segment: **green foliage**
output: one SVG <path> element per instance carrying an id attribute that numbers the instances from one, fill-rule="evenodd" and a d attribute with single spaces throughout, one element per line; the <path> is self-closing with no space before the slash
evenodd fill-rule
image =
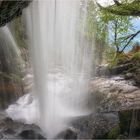
<path id="1" fill-rule="evenodd" d="M 111 60 L 113 61 L 109 61 L 110 65 L 110 67 L 116 66 L 122 64 L 123 64 L 130 59 L 128 58 L 130 57 L 126 57 L 128 56 L 123 53 L 119 53 L 121 54 L 117 54 L 117 56 L 113 59 Z"/>
<path id="2" fill-rule="evenodd" d="M 93 40 L 93 39 L 95 35 L 95 24 L 94 11 L 95 7 L 93 1 L 89 1 L 87 9 L 87 13 L 86 26 L 86 35 L 89 40 Z"/>
<path id="3" fill-rule="evenodd" d="M 131 20 L 132 22 L 132 17 L 125 16 L 124 18 L 124 16 L 120 16 L 116 15 L 106 12 L 102 12 L 102 19 L 104 22 L 104 24 L 108 24 L 109 29 L 108 27 L 109 36 L 108 34 L 109 44 L 112 46 L 116 47 L 116 51 L 117 49 L 118 51 L 122 49 L 121 47 L 125 46 L 125 44 L 127 44 L 129 37 L 128 39 L 126 38 L 136 30 L 134 29 Z"/>
<path id="4" fill-rule="evenodd" d="M 114 5 L 106 7 L 101 7 L 101 9 L 105 12 L 112 13 L 116 15 L 129 16 L 140 16 L 140 1 L 136 0 L 121 0 L 121 5 L 117 6 L 119 5 Z"/>
<path id="5" fill-rule="evenodd" d="M 140 62 L 140 52 L 137 52 L 133 54 L 131 60 L 135 62 Z"/>
<path id="6" fill-rule="evenodd" d="M 79 29 L 80 33 L 84 36 L 82 37 L 88 42 L 86 43 L 90 45 L 90 47 L 93 47 L 93 51 L 95 51 L 96 52 L 93 59 L 95 59 L 94 63 L 95 62 L 96 63 L 95 65 L 100 63 L 102 60 L 102 55 L 104 50 L 104 46 L 106 37 L 105 37 L 107 32 L 105 32 L 105 27 L 104 25 L 106 24 L 101 24 L 104 23 L 103 22 L 100 24 L 97 23 L 97 18 L 98 18 L 98 20 L 100 19 L 97 16 L 97 7 L 96 7 L 94 2 L 93 0 L 89 0 L 88 2 L 87 0 L 87 6 L 83 6 L 86 4 L 84 2 L 82 6 L 81 5 L 81 10 L 80 21 L 81 19 L 80 26 L 79 25 L 80 29 Z M 84 24 L 83 22 L 84 20 Z M 85 12 L 86 11 L 88 12 Z"/>
<path id="7" fill-rule="evenodd" d="M 112 33 L 111 36 L 113 37 L 110 37 L 114 39 L 111 40 L 112 45 L 115 46 L 121 47 L 126 45 L 125 44 L 129 41 L 125 38 L 128 36 L 133 33 L 131 32 L 134 31 L 131 21 L 132 21 L 132 18 L 130 17 L 114 16 L 114 18 L 111 22 L 110 20 L 110 32 Z M 115 33 L 116 35 L 116 40 L 115 37 Z"/>
<path id="8" fill-rule="evenodd" d="M 94 58 L 96 62 L 94 63 L 98 64 L 101 63 L 103 58 L 103 54 L 105 50 L 105 48 L 107 44 L 108 38 L 107 39 L 108 33 L 108 25 L 104 23 L 104 22 L 101 17 L 100 12 L 97 7 L 96 7 L 94 2 L 93 0 L 89 0 L 87 6 L 87 10 L 86 25 L 85 32 L 86 30 L 85 36 L 88 41 L 92 43 L 90 44 L 94 44 L 94 50 L 96 53 L 94 54 Z"/>
<path id="9" fill-rule="evenodd" d="M 110 59 L 109 57 L 108 62 L 109 62 L 111 67 L 114 66 L 116 66 L 120 64 L 123 64 L 128 61 L 135 64 L 138 63 L 140 63 L 140 52 L 135 52 L 137 53 L 131 53 L 131 55 L 122 53 L 117 55 L 118 56 L 114 59 Z M 133 71 L 133 68 L 132 69 Z"/>
<path id="10" fill-rule="evenodd" d="M 105 52 L 105 60 L 108 62 L 112 62 L 113 61 L 116 54 L 116 51 L 114 47 L 108 47 Z"/>
<path id="11" fill-rule="evenodd" d="M 108 43 L 108 37 L 109 33 L 108 32 L 108 21 L 107 23 L 106 19 L 103 18 L 105 18 L 103 14 L 101 11 L 97 11 L 96 22 L 97 20 L 96 33 L 97 38 L 100 38 L 98 39 L 105 41 L 103 42 Z"/>
<path id="12" fill-rule="evenodd" d="M 128 58 L 123 56 L 117 55 L 118 54 L 126 49 L 129 44 L 130 47 L 132 44 L 132 40 L 129 42 L 130 38 L 131 38 L 131 35 L 135 34 L 135 28 L 133 26 L 132 21 L 134 18 L 135 17 L 128 16 L 124 16 L 116 15 L 112 13 L 105 10 L 100 10 L 99 8 L 99 16 L 98 18 L 100 19 L 98 23 L 101 27 L 103 25 L 107 27 L 106 30 L 107 28 L 106 32 L 107 32 L 105 36 L 104 34 L 104 40 L 107 40 L 106 50 L 105 57 L 107 61 L 111 63 L 111 65 L 116 65 L 124 61 Z M 127 0 L 122 0 L 121 3 L 126 5 L 126 2 L 129 5 Z M 117 59 L 115 61 L 114 57 L 115 58 Z M 116 55 L 118 57 L 115 57 Z M 100 31 L 100 26 L 99 29 Z M 112 47 L 109 47 L 110 46 Z"/>
<path id="13" fill-rule="evenodd" d="M 117 125 L 113 128 L 112 128 L 108 134 L 108 139 L 114 139 L 118 138 L 118 137 L 120 134 L 120 129 L 119 125 Z"/>
<path id="14" fill-rule="evenodd" d="M 109 52 L 111 51 L 113 53 L 111 53 L 106 53 L 107 57 L 106 57 L 108 62 L 109 58 L 110 60 L 114 58 L 116 54 L 115 54 L 114 50 L 113 51 L 112 50 L 111 47 L 108 47 L 109 46 L 115 47 L 116 53 L 123 52 L 128 45 L 128 42 L 130 47 L 131 44 L 132 46 L 132 41 L 133 39 L 129 42 L 129 40 L 131 37 L 131 35 L 135 34 L 135 28 L 133 27 L 132 20 L 136 17 L 128 16 L 122 16 L 118 14 L 118 15 L 113 13 L 113 12 L 106 10 L 103 9 L 107 9 L 100 6 L 98 13 L 98 20 L 96 21 L 100 21 L 98 23 L 99 31 L 100 29 L 102 30 L 103 25 L 106 26 L 106 33 L 104 29 L 105 35 L 102 34 L 102 38 L 103 36 L 105 41 L 106 39 L 108 44 L 110 44 L 106 46 L 109 48 L 105 48 L 108 49 L 106 50 L 111 49 L 111 50 L 107 51 Z M 123 7 L 122 10 L 126 9 L 127 10 L 138 10 L 132 7 L 136 7 L 138 8 L 136 5 L 136 3 L 140 6 L 138 2 L 133 2 L 129 0 L 120 0 L 118 1 L 122 4 L 119 6 L 115 5 L 107 7 L 108 10 L 109 8 L 113 8 L 112 9 L 117 7 L 118 8 Z M 139 10 L 140 8 L 139 6 Z"/>
<path id="15" fill-rule="evenodd" d="M 107 38 L 108 34 L 107 29 L 108 27 L 106 26 L 108 26 L 103 20 L 101 16 L 102 16 L 100 10 L 98 10 L 98 9 L 95 5 L 94 1 L 93 0 L 89 0 L 87 4 L 87 11 L 86 15 L 87 13 L 86 17 L 87 15 L 86 20 L 85 35 L 88 40 L 93 41 L 95 38 L 95 40 L 99 40 L 105 42 Z"/>
<path id="16" fill-rule="evenodd" d="M 13 28 L 15 29 L 13 29 L 16 39 L 17 42 L 19 47 L 22 48 L 27 48 L 28 44 L 27 46 L 28 37 L 27 39 L 26 29 L 23 19 L 20 17 L 16 19 L 13 21 Z"/>
<path id="17" fill-rule="evenodd" d="M 118 64 L 118 62 L 125 58 L 118 56 L 117 60 L 113 60 L 115 57 L 116 53 L 118 53 L 123 50 L 124 46 L 128 43 L 129 39 L 129 36 L 135 32 L 135 29 L 132 24 L 132 20 L 133 18 L 129 16 L 123 16 L 115 15 L 111 13 L 104 10 L 103 11 L 96 7 L 93 0 L 89 0 L 88 3 L 88 7 L 87 5 L 88 10 L 86 22 L 86 30 L 85 28 L 86 33 L 85 34 L 86 38 L 92 42 L 94 39 L 96 43 L 94 47 L 96 52 L 96 58 L 103 55 L 104 52 L 105 56 L 105 57 L 109 63 L 109 60 L 114 65 Z M 126 0 L 123 0 L 122 3 L 125 4 L 129 1 Z M 101 61 L 102 57 L 101 56 L 99 60 Z M 128 44 L 131 45 L 131 44 L 132 43 Z"/>
<path id="18" fill-rule="evenodd" d="M 22 81 L 23 76 L 21 74 L 17 74 L 13 73 L 9 74 L 5 72 L 1 72 L 0 70 L 0 77 L 8 80 L 8 81 L 13 80 L 11 81 L 16 81 L 17 83 L 21 83 Z"/>

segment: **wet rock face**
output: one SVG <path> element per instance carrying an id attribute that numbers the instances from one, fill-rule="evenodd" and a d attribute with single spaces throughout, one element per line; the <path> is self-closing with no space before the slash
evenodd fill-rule
<path id="1" fill-rule="evenodd" d="M 4 25 L 12 20 L 17 17 L 21 15 L 22 13 L 23 8 L 27 7 L 32 0 L 16 0 L 12 1 L 6 0 L 8 1 L 2 0 L 0 3 L 0 26 L 4 26 Z"/>
<path id="2" fill-rule="evenodd" d="M 140 86 L 140 69 L 137 69 L 133 75 L 137 85 Z"/>
<path id="3" fill-rule="evenodd" d="M 110 113 L 108 112 L 118 112 L 119 122 L 113 127 L 109 130 L 103 138 L 114 139 L 118 138 L 119 139 L 124 139 L 140 137 L 140 109 L 139 111 L 140 105 L 140 89 L 131 78 L 129 80 L 125 80 L 125 78 L 123 77 L 119 77 L 115 76 L 113 77 L 98 77 L 94 79 L 91 83 L 91 88 L 93 89 L 94 93 L 98 93 L 102 98 L 98 104 L 98 108 L 97 109 L 102 115 L 102 117 L 105 112 L 108 114 Z M 105 126 L 107 129 L 107 124 L 102 124 L 100 128 L 94 132 L 96 132 L 94 136 L 96 136 L 97 132 L 101 131 L 101 128 L 103 128 Z M 105 130 L 101 132 L 104 134 Z M 101 120 L 96 122 L 100 122 L 101 124 Z M 127 76 L 131 76 L 133 75 L 129 75 Z"/>
<path id="4" fill-rule="evenodd" d="M 45 137 L 44 137 L 40 134 L 36 132 L 33 130 L 26 130 L 22 131 L 19 135 L 21 138 L 26 139 L 45 139 Z"/>
<path id="5" fill-rule="evenodd" d="M 134 81 L 136 85 L 140 87 L 140 63 L 139 59 L 137 60 L 132 60 L 134 59 L 130 60 L 125 63 L 119 64 L 120 65 L 110 67 L 109 65 L 101 65 L 97 67 L 96 72 L 96 76 L 108 76 L 112 77 L 113 75 L 115 76 L 119 75 L 123 75 L 126 80 L 132 80 Z"/>
<path id="6" fill-rule="evenodd" d="M 82 117 L 74 121 L 73 126 L 77 132 L 77 138 L 80 139 L 99 139 L 103 138 L 102 139 L 106 138 L 106 134 L 115 126 L 117 125 L 119 121 L 118 116 L 118 114 L 116 113 L 95 113 L 97 114 L 93 114 L 88 116 Z"/>
<path id="7" fill-rule="evenodd" d="M 133 120 L 128 120 L 133 116 L 132 113 L 127 113 L 131 115 L 126 116 L 124 115 L 123 120 L 121 116 L 120 118 L 121 111 L 130 109 L 134 109 L 135 107 L 139 107 L 140 101 L 139 99 L 140 95 L 139 96 L 140 91 L 139 87 L 134 86 L 133 81 L 128 80 L 127 82 L 123 77 L 109 77 L 111 78 L 105 77 L 99 77 L 97 78 L 96 78 L 92 81 L 90 86 L 91 90 L 91 94 L 97 94 L 98 99 L 96 103 L 97 107 L 97 112 L 86 116 L 84 116 L 73 118 L 74 121 L 70 124 L 70 128 L 69 128 L 57 136 L 56 138 L 63 139 L 102 139 L 109 138 L 113 139 L 118 138 L 128 138 L 128 134 L 130 129 L 130 122 Z M 12 128 L 6 127 L 6 129 L 1 132 L 7 135 L 5 136 L 15 136 L 15 133 L 16 132 L 16 137 L 20 137 L 21 139 L 26 138 L 33 139 L 37 138 L 38 139 L 43 137 L 42 133 L 34 126 L 28 125 L 24 125 L 27 127 L 23 127 L 22 123 L 19 123 L 18 127 L 16 122 L 16 127 L 13 128 L 14 125 L 10 123 L 12 121 L 6 121 L 8 126 L 12 126 Z M 138 131 L 134 134 L 140 133 L 139 128 L 134 130 Z M 20 128 L 20 133 L 19 130 L 14 128 L 19 128 Z M 126 122 L 121 121 L 126 119 Z M 124 126 L 129 126 L 125 128 L 124 127 Z M 0 125 L 2 126 L 1 128 L 5 125 Z M 15 132 L 13 132 L 12 130 L 16 131 Z M 123 126 L 120 124 L 124 124 Z M 32 103 L 32 100 L 28 100 L 31 101 Z M 138 115 L 140 116 L 139 112 Z M 121 131 L 124 130 L 124 132 Z M 119 116 L 118 114 L 119 111 Z M 124 114 L 126 113 L 121 113 Z"/>
<path id="8" fill-rule="evenodd" d="M 124 138 L 128 139 L 132 134 L 132 138 L 139 137 L 140 128 L 139 121 L 140 112 L 138 111 L 132 111 L 139 107 L 140 103 L 140 88 L 136 86 L 134 81 L 130 80 L 125 80 L 124 77 L 116 76 L 112 77 L 98 77 L 96 78 L 91 82 L 90 89 L 94 95 L 98 94 L 98 102 L 96 103 L 97 113 L 86 116 L 81 117 L 77 117 L 71 125 L 73 129 L 72 128 L 73 133 L 77 134 L 77 139 L 111 139 Z"/>
<path id="9" fill-rule="evenodd" d="M 97 66 L 96 75 L 99 76 L 110 76 L 115 75 L 122 74 L 126 71 L 131 67 L 134 65 L 131 63 L 125 63 L 127 64 L 122 64 L 117 66 L 111 67 L 110 67 L 107 65 L 102 65 L 98 67 Z"/>
<path id="10" fill-rule="evenodd" d="M 34 125 L 29 125 L 18 122 L 13 121 L 12 119 L 8 118 L 4 112 L 0 112 L 0 139 L 22 139 L 20 140 L 25 139 L 46 139 L 43 135 L 39 127 L 38 127 Z"/>
<path id="11" fill-rule="evenodd" d="M 134 81 L 128 80 L 126 80 L 122 77 L 110 77 L 112 78 L 106 77 L 98 78 L 97 78 L 91 82 L 91 87 L 92 89 L 95 93 L 98 92 L 102 98 L 102 99 L 98 105 L 98 110 L 101 112 L 108 112 L 117 111 L 115 112 L 122 110 L 133 109 L 139 107 L 140 103 L 140 88 L 134 85 L 135 84 Z"/>
<path id="12" fill-rule="evenodd" d="M 3 28 L 1 29 L 0 30 L 0 109 L 4 109 L 6 108 L 12 103 L 17 100 L 17 98 L 23 95 L 22 76 L 23 78 L 22 70 L 21 72 L 22 66 L 20 65 L 23 65 L 19 56 L 18 57 L 18 53 L 15 48 L 15 47 L 12 42 L 12 36 L 10 40 L 10 32 L 6 32 L 8 31 L 7 28 Z"/>
<path id="13" fill-rule="evenodd" d="M 56 139 L 77 139 L 77 131 L 76 133 L 75 129 L 70 129 L 72 128 L 68 129 L 62 132 L 57 136 L 56 135 Z"/>
<path id="14" fill-rule="evenodd" d="M 4 110 L 5 109 L 11 104 L 15 102 L 19 97 L 23 95 L 24 91 L 23 93 L 22 83 L 14 82 L 12 80 L 6 81 L 5 82 L 2 76 L 2 78 L 0 77 L 1 78 L 0 83 L 0 109 Z"/>
<path id="15" fill-rule="evenodd" d="M 75 119 L 72 123 L 70 128 L 60 133 L 56 138 L 59 139 L 79 139 L 103 139 L 107 138 L 107 133 L 113 128 L 117 125 L 118 125 L 119 121 L 118 114 L 116 113 L 95 113 L 97 114 L 86 115 L 88 116 L 79 117 L 75 118 Z"/>

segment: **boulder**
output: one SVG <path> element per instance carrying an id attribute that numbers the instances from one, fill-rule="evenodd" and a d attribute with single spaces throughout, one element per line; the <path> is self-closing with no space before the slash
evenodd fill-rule
<path id="1" fill-rule="evenodd" d="M 30 124 L 26 124 L 19 122 L 13 121 L 12 119 L 8 118 L 6 114 L 4 114 L 6 113 L 1 111 L 0 114 L 0 139 L 22 139 L 20 140 L 25 139 L 46 139 L 41 130 L 38 126 L 32 124 L 28 125 Z"/>
<path id="2" fill-rule="evenodd" d="M 23 139 L 41 139 L 45 140 L 46 138 L 42 136 L 42 135 L 37 132 L 36 132 L 33 130 L 25 130 L 21 132 L 18 136 L 22 138 Z"/>
<path id="3" fill-rule="evenodd" d="M 128 70 L 133 67 L 133 64 L 131 63 L 125 63 L 127 64 L 123 64 L 111 67 L 107 65 L 102 65 L 97 67 L 96 72 L 96 76 L 109 76 L 123 74 Z"/>
<path id="4" fill-rule="evenodd" d="M 33 0 L 24 0 L 8 1 L 3 0 L 1 1 L 0 2 L 0 26 L 3 26 L 7 23 L 11 21 L 15 18 L 21 15 L 22 14 L 22 10 L 29 5 L 29 3 Z"/>

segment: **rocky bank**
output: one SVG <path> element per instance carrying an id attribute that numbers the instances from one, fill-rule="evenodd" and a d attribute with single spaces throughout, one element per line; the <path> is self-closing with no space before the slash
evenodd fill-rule
<path id="1" fill-rule="evenodd" d="M 137 82 L 134 77 L 135 72 L 127 72 L 126 73 L 127 69 L 120 70 L 124 66 L 117 68 L 122 72 L 114 74 L 105 74 L 98 75 L 93 79 L 91 81 L 89 85 L 91 96 L 93 99 L 94 104 L 90 103 L 90 104 L 95 106 L 95 110 L 90 115 L 78 117 L 75 117 L 73 122 L 71 123 L 69 128 L 57 136 L 55 138 L 68 139 L 117 139 L 140 138 L 140 89 Z M 26 138 L 35 139 L 46 139 L 44 135 L 41 131 L 39 127 L 38 127 L 33 124 L 28 125 L 20 122 L 14 121 L 5 115 L 5 113 L 1 113 L 0 122 L 0 134 L 1 138 L 17 138 L 22 139 Z M 32 86 L 32 81 L 33 77 L 30 69 L 26 76 L 23 79 L 25 83 L 25 89 L 29 92 Z M 106 70 L 105 66 L 102 70 L 103 74 Z M 138 68 L 135 70 L 138 71 Z"/>

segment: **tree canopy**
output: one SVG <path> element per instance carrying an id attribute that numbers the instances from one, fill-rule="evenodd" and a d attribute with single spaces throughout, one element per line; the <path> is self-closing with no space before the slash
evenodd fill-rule
<path id="1" fill-rule="evenodd" d="M 134 1 L 130 0 L 124 0 L 121 2 L 118 0 L 113 0 L 115 4 L 113 5 L 112 5 L 105 7 L 101 5 L 101 4 L 97 2 L 97 4 L 100 8 L 101 10 L 112 13 L 113 14 L 123 16 L 140 16 L 140 1 L 138 0 L 132 0 Z"/>

